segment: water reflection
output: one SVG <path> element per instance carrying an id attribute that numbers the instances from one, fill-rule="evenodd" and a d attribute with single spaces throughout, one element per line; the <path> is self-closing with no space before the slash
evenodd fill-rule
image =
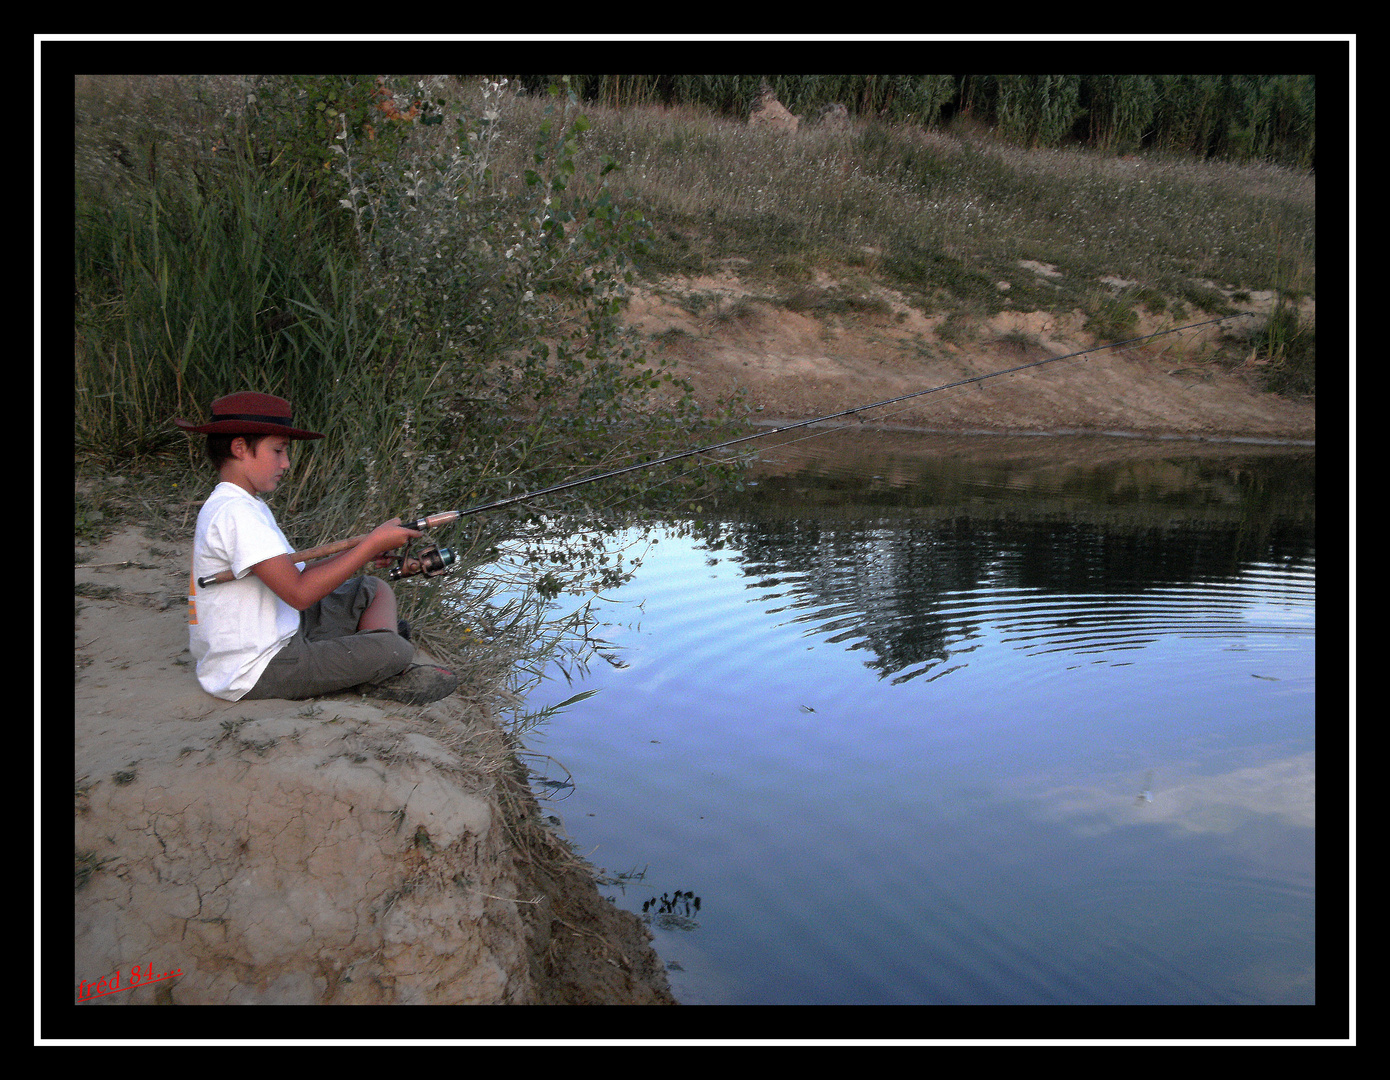
<path id="1" fill-rule="evenodd" d="M 847 648 L 868 653 L 865 664 L 887 679 L 935 678 L 964 658 L 991 625 L 1006 644 L 1025 651 L 1111 654 L 1141 647 L 1166 634 L 1226 636 L 1289 632 L 1290 620 L 1264 621 L 1262 613 L 1311 599 L 1313 580 L 1307 571 L 1313 551 L 1312 531 L 1279 530 L 1256 548 L 1238 527 L 1209 528 L 1187 523 L 1119 531 L 1083 520 L 1015 522 L 960 517 L 942 523 L 781 521 L 730 522 L 725 543 L 738 550 L 747 588 L 765 609 Z"/>
<path id="2" fill-rule="evenodd" d="M 1169 826 L 1184 833 L 1230 833 L 1256 819 L 1269 818 L 1287 827 L 1315 828 L 1315 754 L 1310 751 L 1208 775 L 1174 766 L 1166 770 L 1161 782 L 1155 783 L 1150 769 L 1144 787 L 1128 807 L 1114 795 L 1124 780 L 1113 776 L 1095 776 L 1087 783 L 1039 789 L 1020 778 L 1013 790 L 1037 804 L 1039 816 L 1065 824 L 1079 835 L 1095 835 L 1140 824 Z M 1292 873 L 1298 868 L 1285 866 Z"/>
<path id="3" fill-rule="evenodd" d="M 621 646 L 626 665 L 595 672 L 599 697 L 552 720 L 545 741 L 576 779 L 564 816 L 580 847 L 622 864 L 654 868 L 664 890 L 620 888 L 614 899 L 649 921 L 679 999 L 690 1003 L 1049 1004 L 1309 1003 L 1314 999 L 1313 928 L 1315 553 L 1308 455 L 1118 462 L 1060 467 L 1055 459 L 951 459 L 945 451 L 916 459 L 770 465 L 745 501 L 658 545 L 652 562 L 612 600 L 604 636 Z M 720 902 L 696 907 L 691 882 Z"/>

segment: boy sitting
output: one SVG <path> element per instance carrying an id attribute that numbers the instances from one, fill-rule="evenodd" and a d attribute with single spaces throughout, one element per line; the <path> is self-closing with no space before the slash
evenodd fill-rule
<path id="1" fill-rule="evenodd" d="M 212 695 L 230 701 L 257 698 L 303 699 L 355 687 L 372 695 L 416 705 L 439 699 L 454 691 L 458 680 L 446 669 L 414 663 L 406 624 L 398 620 L 396 598 L 387 581 L 357 573 L 369 562 L 380 568 L 390 562 L 384 555 L 422 534 L 402 526 L 398 517 L 385 522 L 350 549 L 308 566 L 290 561 L 291 547 L 261 495 L 273 491 L 289 465 L 288 449 L 291 441 L 323 438 L 320 433 L 294 428 L 289 402 L 267 394 L 242 391 L 213 401 L 211 422 L 201 425 L 177 418 L 174 423 L 187 431 L 207 435 L 207 453 L 220 479 L 197 518 L 189 594 L 190 647 L 201 686 Z M 229 569 L 236 579 L 204 588 L 197 581 Z"/>

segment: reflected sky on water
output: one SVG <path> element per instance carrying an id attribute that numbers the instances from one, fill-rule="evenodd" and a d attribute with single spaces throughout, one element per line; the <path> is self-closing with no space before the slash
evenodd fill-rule
<path id="1" fill-rule="evenodd" d="M 909 453 L 898 444 L 848 456 L 791 448 L 767 466 L 739 505 L 720 504 L 698 539 L 674 530 L 652 547 L 635 580 L 609 596 L 600 633 L 613 645 L 580 687 L 601 692 L 553 718 L 529 743 L 564 763 L 576 785 L 543 805 L 606 876 L 605 896 L 649 921 L 678 998 L 687 1004 L 1249 1004 L 1314 1002 L 1315 647 L 1313 453 L 1149 454 L 1138 461 L 1124 447 L 1077 462 L 997 444 L 989 456 L 954 440 Z M 533 694 L 533 707 L 574 694 L 562 680 Z"/>

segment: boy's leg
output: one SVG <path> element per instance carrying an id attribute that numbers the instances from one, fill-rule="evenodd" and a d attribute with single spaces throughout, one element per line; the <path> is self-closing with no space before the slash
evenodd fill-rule
<path id="1" fill-rule="evenodd" d="M 351 579 L 301 613 L 301 632 L 311 642 L 341 637 L 371 630 L 397 630 L 397 602 L 390 585 L 382 579 L 367 574 Z"/>
<path id="2" fill-rule="evenodd" d="M 380 682 L 407 669 L 414 656 L 414 647 L 396 633 L 396 601 L 388 583 L 369 575 L 352 579 L 301 614 L 301 630 L 273 659 L 246 698 L 285 698 L 296 700 L 333 692 L 364 683 Z"/>
<path id="3" fill-rule="evenodd" d="M 357 624 L 358 633 L 373 630 L 389 630 L 395 632 L 398 628 L 397 602 L 393 591 L 388 583 L 375 577 L 365 577 L 360 580 L 376 582 L 374 592 L 366 608 L 362 612 Z"/>
<path id="4" fill-rule="evenodd" d="M 423 704 L 434 701 L 451 694 L 459 683 L 453 672 L 433 664 L 411 664 L 407 662 L 407 666 L 389 675 L 362 679 L 363 690 L 370 696 L 411 704 Z M 409 644 L 409 630 L 397 619 L 397 606 L 393 592 L 386 582 L 370 577 L 362 579 L 373 595 L 357 619 L 357 633 L 333 641 L 354 643 L 359 649 L 366 639 L 382 638 L 401 643 L 413 655 L 413 649 Z M 357 597 L 354 602 L 338 615 L 339 619 L 351 619 L 360 606 L 361 598 Z"/>
<path id="5" fill-rule="evenodd" d="M 340 691 L 362 684 L 381 682 L 406 670 L 414 657 L 414 647 L 393 631 L 373 631 L 311 641 L 301 633 L 296 635 L 271 661 L 246 698 L 282 698 L 297 700 Z"/>

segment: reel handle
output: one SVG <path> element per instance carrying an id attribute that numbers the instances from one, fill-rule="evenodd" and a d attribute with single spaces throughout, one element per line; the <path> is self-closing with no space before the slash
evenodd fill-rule
<path id="1" fill-rule="evenodd" d="M 441 575 L 457 560 L 456 552 L 448 548 L 441 548 L 436 545 L 422 550 L 416 554 L 401 557 L 400 562 L 388 572 L 388 578 L 392 581 L 418 574 L 428 577 Z"/>

